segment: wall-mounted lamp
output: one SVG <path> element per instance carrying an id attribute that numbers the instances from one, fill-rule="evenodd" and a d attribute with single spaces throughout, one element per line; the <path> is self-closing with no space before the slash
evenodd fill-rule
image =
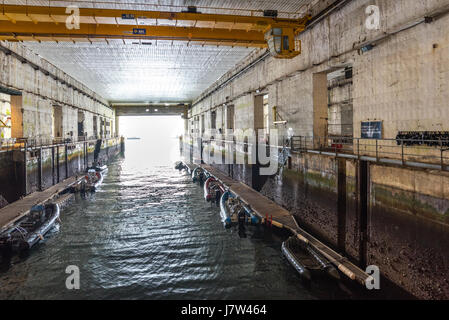
<path id="1" fill-rule="evenodd" d="M 363 53 L 367 52 L 373 49 L 374 47 L 374 45 L 373 44 L 369 44 L 365 46 L 360 49 L 362 53 Z"/>

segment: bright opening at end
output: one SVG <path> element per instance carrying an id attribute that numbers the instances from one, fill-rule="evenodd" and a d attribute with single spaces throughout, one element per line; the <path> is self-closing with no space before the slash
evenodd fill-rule
<path id="1" fill-rule="evenodd" d="M 119 125 L 120 135 L 125 136 L 125 155 L 127 162 L 142 169 L 148 166 L 171 165 L 180 159 L 179 144 L 179 136 L 183 135 L 184 127 L 184 120 L 179 116 L 169 116 L 147 117 L 139 116 L 135 117 L 128 116 L 119 118 Z"/>

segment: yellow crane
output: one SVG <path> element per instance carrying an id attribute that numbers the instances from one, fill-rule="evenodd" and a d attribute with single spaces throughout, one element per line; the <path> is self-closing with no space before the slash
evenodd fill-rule
<path id="1" fill-rule="evenodd" d="M 186 41 L 199 44 L 238 46 L 261 48 L 268 47 L 273 56 L 279 58 L 292 58 L 301 53 L 301 46 L 296 36 L 305 29 L 309 16 L 298 19 L 279 18 L 270 16 L 254 16 L 219 14 L 211 14 L 195 12 L 175 12 L 109 9 L 20 5 L 0 5 L 0 40 L 17 41 L 71 41 L 75 42 L 86 41 L 92 42 L 99 41 L 137 39 L 142 41 L 157 40 L 167 40 Z"/>

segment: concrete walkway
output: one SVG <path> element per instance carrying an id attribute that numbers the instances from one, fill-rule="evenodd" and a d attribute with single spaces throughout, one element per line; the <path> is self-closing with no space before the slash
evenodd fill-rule
<path id="1" fill-rule="evenodd" d="M 41 192 L 35 192 L 0 209 L 0 232 L 11 227 L 16 221 L 20 219 L 28 213 L 32 206 L 44 203 L 49 200 L 62 191 L 78 182 L 82 178 L 71 177 Z"/>
<path id="2" fill-rule="evenodd" d="M 358 282 L 365 286 L 366 279 L 370 277 L 367 273 L 327 246 L 308 233 L 299 226 L 291 213 L 274 202 L 248 186 L 232 179 L 219 170 L 208 165 L 200 165 L 213 176 L 219 180 L 245 203 L 249 205 L 254 212 L 265 222 L 267 217 L 270 223 L 272 218 L 272 225 L 279 228 L 283 228 L 287 229 L 301 240 L 312 246 L 332 263 L 344 274 L 350 279 Z"/>

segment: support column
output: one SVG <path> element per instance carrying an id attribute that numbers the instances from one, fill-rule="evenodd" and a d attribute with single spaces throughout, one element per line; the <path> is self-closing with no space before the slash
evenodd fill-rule
<path id="1" fill-rule="evenodd" d="M 115 135 L 117 138 L 120 134 L 119 127 L 119 116 L 116 115 L 115 118 Z"/>
<path id="2" fill-rule="evenodd" d="M 65 162 L 65 178 L 66 180 L 69 176 L 68 169 L 68 146 L 69 145 L 65 144 L 65 156 L 64 154 Z"/>
<path id="3" fill-rule="evenodd" d="M 42 173 L 42 147 L 39 148 L 38 165 L 38 190 L 41 191 L 43 190 Z"/>
<path id="4" fill-rule="evenodd" d="M 55 150 L 53 145 L 52 148 L 52 185 L 55 185 Z"/>
<path id="5" fill-rule="evenodd" d="M 124 155 L 125 149 L 125 140 L 123 136 L 121 137 L 120 138 L 120 146 L 121 154 Z"/>
<path id="6" fill-rule="evenodd" d="M 366 268 L 367 264 L 367 259 L 368 223 L 369 187 L 369 165 L 367 161 L 359 161 L 358 171 L 358 197 L 359 199 L 358 210 L 360 225 L 359 261 L 361 268 Z"/>
<path id="7" fill-rule="evenodd" d="M 27 146 L 27 142 L 25 140 L 24 145 L 23 164 L 23 189 L 22 191 L 24 196 L 26 196 L 28 194 L 27 189 L 27 181 L 28 183 L 27 174 L 27 154 L 28 150 Z"/>
<path id="8" fill-rule="evenodd" d="M 57 176 L 57 183 L 61 182 L 60 181 L 60 159 L 59 146 L 57 146 L 56 149 L 56 160 Z"/>
<path id="9" fill-rule="evenodd" d="M 83 170 L 84 172 L 87 168 L 87 142 L 83 142 L 83 151 L 84 165 Z"/>
<path id="10" fill-rule="evenodd" d="M 338 184 L 338 247 L 341 252 L 344 253 L 346 252 L 346 159 L 338 159 L 338 180 L 337 178 Z"/>

